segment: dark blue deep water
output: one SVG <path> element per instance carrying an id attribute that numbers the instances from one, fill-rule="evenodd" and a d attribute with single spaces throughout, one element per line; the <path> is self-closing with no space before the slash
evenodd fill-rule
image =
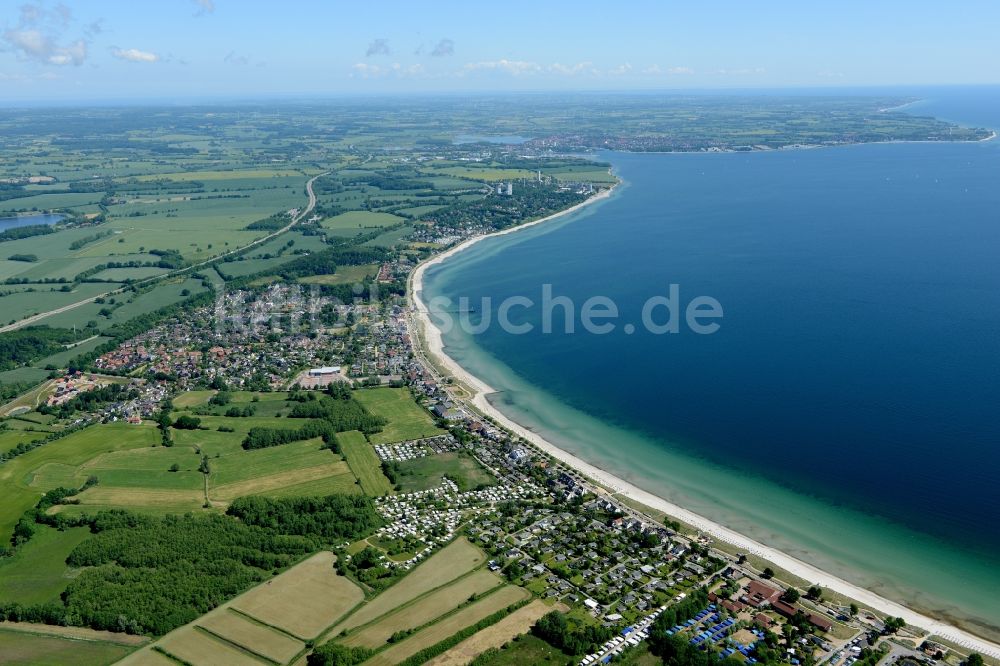
<path id="1" fill-rule="evenodd" d="M 894 528 L 895 547 L 960 550 L 985 570 L 1000 568 L 1000 171 L 1000 139 L 976 144 L 893 144 L 749 154 L 603 155 L 626 184 L 608 201 L 571 220 L 485 242 L 428 273 L 427 294 L 501 299 L 522 294 L 539 301 L 542 283 L 580 304 L 592 295 L 610 296 L 622 312 L 614 334 L 506 334 L 496 325 L 473 338 L 453 332 L 445 340 L 457 359 L 479 375 L 488 361 L 506 369 L 553 400 L 646 439 L 671 454 L 714 466 L 733 477 L 773 484 L 831 510 L 855 511 Z M 623 333 L 624 322 L 638 322 L 643 301 L 666 291 L 671 283 L 679 285 L 682 304 L 699 295 L 713 296 L 725 308 L 720 330 L 715 335 Z M 1000 127 L 1000 90 L 936 91 L 907 112 L 934 115 L 971 125 Z M 513 412 L 544 412 L 538 397 L 512 394 L 507 400 Z M 540 324 L 540 309 L 516 310 L 518 321 Z M 976 614 L 970 589 L 957 604 Z M 901 586 L 915 585 L 912 572 L 897 571 Z M 995 604 L 977 615 L 993 624 Z M 615 465 L 629 468 L 627 448 Z M 658 464 L 647 455 L 635 466 Z M 819 541 L 804 548 L 827 548 Z"/>

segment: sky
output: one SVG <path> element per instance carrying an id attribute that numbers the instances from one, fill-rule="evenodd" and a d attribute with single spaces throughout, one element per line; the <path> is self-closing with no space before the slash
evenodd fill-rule
<path id="1" fill-rule="evenodd" d="M 252 99 L 398 93 L 595 90 L 660 90 L 998 84 L 1000 75 L 1000 1 L 961 0 L 930 2 L 923 0 L 733 0 L 633 2 L 550 1 L 464 2 L 297 0 L 71 0 L 0 1 L 0 104 L 27 102 L 108 102 L 142 100 Z"/>

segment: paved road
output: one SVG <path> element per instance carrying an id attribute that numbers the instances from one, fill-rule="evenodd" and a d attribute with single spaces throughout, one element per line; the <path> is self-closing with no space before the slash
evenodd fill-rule
<path id="1" fill-rule="evenodd" d="M 325 172 L 314 177 L 307 181 L 306 188 L 308 199 L 308 205 L 293 218 L 288 225 L 272 233 L 255 240 L 246 245 L 221 254 L 202 262 L 150 278 L 136 281 L 132 284 L 141 284 L 190 271 L 214 262 L 226 256 L 240 252 L 265 242 L 289 230 L 309 215 L 316 206 L 316 197 L 313 190 L 313 181 L 329 172 Z M 32 324 L 53 315 L 68 311 L 92 302 L 99 298 L 122 293 L 125 289 L 118 288 L 45 312 L 39 313 L 10 324 L 0 327 L 0 333 L 18 329 Z"/>

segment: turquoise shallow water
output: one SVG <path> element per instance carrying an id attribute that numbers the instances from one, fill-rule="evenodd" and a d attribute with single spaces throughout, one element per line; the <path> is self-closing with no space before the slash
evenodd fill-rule
<path id="1" fill-rule="evenodd" d="M 1000 145 L 907 144 L 745 155 L 608 155 L 626 184 L 612 199 L 562 221 L 482 242 L 426 273 L 425 295 L 479 298 L 525 295 L 538 300 L 542 283 L 578 302 L 599 293 L 618 303 L 624 321 L 635 322 L 643 301 L 677 282 L 684 301 L 702 293 L 717 298 L 726 310 L 719 334 L 656 336 L 645 333 L 509 335 L 495 326 L 473 337 L 456 329 L 445 337 L 448 354 L 502 392 L 494 400 L 503 411 L 561 446 L 660 495 L 895 599 L 997 637 L 1000 603 L 990 591 L 1000 589 L 1000 501 L 995 474 L 1000 464 L 997 373 L 1000 369 Z M 988 124 L 981 91 L 917 105 L 914 111 L 956 119 L 979 112 L 973 123 Z M 539 323 L 539 311 L 521 309 L 515 316 L 523 323 Z"/>

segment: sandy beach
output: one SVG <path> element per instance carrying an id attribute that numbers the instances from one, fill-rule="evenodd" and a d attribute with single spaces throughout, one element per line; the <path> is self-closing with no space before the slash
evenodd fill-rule
<path id="1" fill-rule="evenodd" d="M 492 405 L 486 398 L 496 390 L 468 372 L 445 353 L 441 331 L 432 323 L 422 296 L 424 271 L 486 238 L 511 233 L 567 215 L 610 196 L 613 189 L 598 193 L 582 203 L 550 216 L 492 234 L 471 238 L 420 264 L 410 276 L 409 285 L 411 335 L 421 351 L 434 360 L 435 364 L 468 388 L 472 395 L 471 407 L 488 416 L 555 458 L 574 468 L 603 487 L 678 519 L 716 539 L 763 558 L 794 575 L 853 599 L 886 615 L 902 617 L 908 624 L 922 629 L 934 635 L 985 655 L 1000 659 L 1000 646 L 961 629 L 918 612 L 819 569 L 812 565 L 678 506 L 597 467 L 559 448 L 536 433 L 513 421 Z"/>

